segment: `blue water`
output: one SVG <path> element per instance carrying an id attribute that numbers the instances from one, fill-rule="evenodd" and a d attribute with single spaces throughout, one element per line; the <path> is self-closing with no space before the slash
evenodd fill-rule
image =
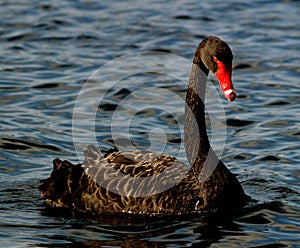
<path id="1" fill-rule="evenodd" d="M 0 148 L 0 247 L 206 247 L 299 247 L 300 241 L 300 128 L 300 91 L 299 84 L 300 68 L 300 1 L 259 0 L 253 1 L 161 1 L 37 1 L 1 1 L 0 6 L 0 90 L 0 123 L 1 127 Z M 215 35 L 227 41 L 234 53 L 233 80 L 239 96 L 235 103 L 227 103 L 221 95 L 214 76 L 210 76 L 206 102 L 209 114 L 208 125 L 213 145 L 232 172 L 236 174 L 247 194 L 256 201 L 242 210 L 237 216 L 200 216 L 153 218 L 122 216 L 87 216 L 48 210 L 36 187 L 52 171 L 52 158 L 59 157 L 77 163 L 82 159 L 82 147 L 94 141 L 104 151 L 109 149 L 113 140 L 123 147 L 154 149 L 185 159 L 182 149 L 182 135 L 183 101 L 187 78 L 195 48 L 206 35 Z M 116 58 L 129 54 L 129 63 L 116 66 Z M 180 62 L 164 56 L 165 52 L 178 56 Z M 78 100 L 84 86 L 89 82 L 88 91 Z M 99 69 L 102 73 L 98 79 L 93 73 Z M 147 71 L 155 61 L 155 71 Z M 175 70 L 166 71 L 166 63 Z M 113 61 L 110 67 L 102 67 Z M 81 108 L 75 109 L 76 102 Z M 141 53 L 153 51 L 148 55 Z"/>

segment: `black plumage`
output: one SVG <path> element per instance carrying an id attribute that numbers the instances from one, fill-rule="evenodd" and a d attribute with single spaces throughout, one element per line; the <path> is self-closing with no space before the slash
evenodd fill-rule
<path id="1" fill-rule="evenodd" d="M 234 208 L 244 202 L 247 198 L 240 184 L 236 178 L 218 158 L 210 145 L 206 130 L 204 101 L 207 76 L 209 71 L 216 73 L 218 69 L 216 59 L 231 69 L 232 53 L 228 45 L 219 38 L 210 36 L 202 41 L 196 51 L 194 58 L 186 97 L 185 118 L 185 147 L 188 160 L 191 166 L 187 166 L 171 156 L 144 151 L 118 151 L 115 147 L 102 157 L 96 148 L 91 145 L 85 152 L 85 162 L 75 165 L 69 162 L 55 159 L 52 173 L 47 179 L 43 180 L 39 187 L 41 194 L 52 207 L 64 207 L 84 211 L 98 213 L 117 213 L 121 212 L 147 214 L 179 214 L 200 212 L 204 210 L 219 208 Z"/>

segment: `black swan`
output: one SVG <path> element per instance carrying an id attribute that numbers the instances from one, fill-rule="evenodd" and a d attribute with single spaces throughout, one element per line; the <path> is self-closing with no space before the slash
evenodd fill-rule
<path id="1" fill-rule="evenodd" d="M 95 147 L 91 146 L 85 151 L 85 161 L 81 164 L 73 164 L 69 162 L 55 159 L 52 173 L 48 178 L 42 181 L 39 187 L 42 196 L 50 206 L 65 208 L 100 214 L 105 213 L 171 214 L 179 214 L 196 213 L 213 209 L 231 209 L 241 205 L 247 198 L 240 184 L 236 178 L 227 168 L 211 148 L 207 134 L 205 119 L 205 107 L 204 102 L 207 76 L 210 70 L 216 75 L 224 95 L 229 101 L 235 101 L 236 95 L 231 81 L 232 63 L 233 55 L 228 45 L 218 37 L 209 36 L 201 42 L 195 52 L 186 97 L 185 118 L 184 127 L 186 156 L 191 166 L 187 166 L 171 156 L 144 151 L 119 151 L 114 147 L 102 157 Z"/>

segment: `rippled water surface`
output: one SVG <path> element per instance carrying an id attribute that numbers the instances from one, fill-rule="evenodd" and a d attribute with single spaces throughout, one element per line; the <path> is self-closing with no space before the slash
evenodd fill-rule
<path id="1" fill-rule="evenodd" d="M 0 147 L 0 243 L 2 247 L 203 247 L 300 247 L 300 168 L 300 103 L 300 68 L 300 45 L 299 41 L 300 19 L 300 4 L 299 0 L 289 1 L 262 0 L 248 1 L 113 1 L 0 1 L 0 90 L 0 122 L 1 126 Z M 91 143 L 97 143 L 104 152 L 111 147 L 113 141 L 124 147 L 139 149 L 144 148 L 173 155 L 185 160 L 182 144 L 183 101 L 193 54 L 199 42 L 207 35 L 216 35 L 227 41 L 234 52 L 233 82 L 238 92 L 237 102 L 229 103 L 221 96 L 214 77 L 210 76 L 206 102 L 209 115 L 210 136 L 214 147 L 232 172 L 236 173 L 245 190 L 256 202 L 246 206 L 234 217 L 205 215 L 172 217 L 89 216 L 48 210 L 37 189 L 40 180 L 48 176 L 52 168 L 52 158 L 59 157 L 77 163 L 82 157 L 82 148 Z M 122 65 L 116 59 L 124 55 L 129 56 Z"/>

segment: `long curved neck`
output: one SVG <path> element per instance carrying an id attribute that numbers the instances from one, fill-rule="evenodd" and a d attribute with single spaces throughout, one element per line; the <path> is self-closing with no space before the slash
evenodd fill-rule
<path id="1" fill-rule="evenodd" d="M 191 166 L 201 167 L 204 163 L 208 153 L 210 146 L 209 140 L 207 135 L 205 117 L 205 106 L 204 102 L 205 100 L 206 84 L 207 80 L 208 70 L 202 63 L 193 63 L 191 72 L 186 96 L 185 115 L 184 127 L 185 141 L 185 147 L 187 158 Z"/>

